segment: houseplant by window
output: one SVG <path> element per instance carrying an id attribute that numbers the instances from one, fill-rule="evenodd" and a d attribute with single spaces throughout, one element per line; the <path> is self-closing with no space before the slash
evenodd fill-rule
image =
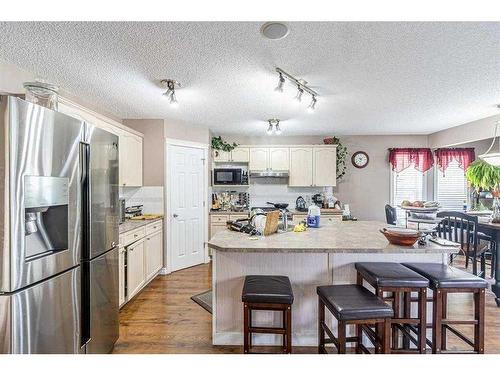
<path id="1" fill-rule="evenodd" d="M 490 191 L 494 198 L 492 220 L 494 223 L 500 222 L 500 167 L 495 166 L 485 162 L 483 160 L 479 159 L 470 164 L 466 171 L 466 177 L 469 183 L 477 192 L 484 191 Z"/>

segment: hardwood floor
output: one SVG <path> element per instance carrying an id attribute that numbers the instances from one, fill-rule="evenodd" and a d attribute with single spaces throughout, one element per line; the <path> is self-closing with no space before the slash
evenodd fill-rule
<path id="1" fill-rule="evenodd" d="M 242 347 L 212 346 L 211 341 L 211 315 L 201 307 L 192 301 L 190 297 L 211 288 L 211 270 L 209 265 L 201 265 L 163 276 L 159 276 L 134 299 L 125 306 L 120 313 L 120 336 L 113 353 L 131 354 L 136 353 L 242 353 Z M 500 353 L 500 308 L 497 307 L 492 293 L 488 292 L 486 298 L 486 320 L 485 349 L 486 353 Z M 450 316 L 458 318 L 471 318 L 472 304 L 472 299 L 462 295 L 453 295 L 450 301 Z M 449 334 L 449 347 L 456 349 L 468 349 L 466 345 L 459 343 Z M 316 353 L 316 347 L 293 347 L 294 353 Z M 468 335 L 472 334 L 472 329 L 458 328 Z"/>

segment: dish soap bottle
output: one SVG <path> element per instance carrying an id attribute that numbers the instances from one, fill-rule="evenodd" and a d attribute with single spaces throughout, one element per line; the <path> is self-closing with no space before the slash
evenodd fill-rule
<path id="1" fill-rule="evenodd" d="M 308 209 L 307 223 L 308 227 L 317 228 L 319 228 L 320 224 L 320 209 L 318 206 L 314 205 L 310 205 Z"/>

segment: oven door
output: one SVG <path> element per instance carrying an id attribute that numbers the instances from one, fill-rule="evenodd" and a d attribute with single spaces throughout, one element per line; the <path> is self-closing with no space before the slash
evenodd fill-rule
<path id="1" fill-rule="evenodd" d="M 214 171 L 214 185 L 237 185 L 241 184 L 242 170 L 233 168 L 215 168 Z"/>

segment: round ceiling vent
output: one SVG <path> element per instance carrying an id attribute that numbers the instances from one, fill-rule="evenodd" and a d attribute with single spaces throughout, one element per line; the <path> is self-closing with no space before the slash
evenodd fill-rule
<path id="1" fill-rule="evenodd" d="M 284 23 L 278 22 L 266 22 L 261 28 L 261 32 L 266 38 L 274 40 L 277 40 L 285 38 L 288 35 L 289 31 L 288 27 Z"/>

